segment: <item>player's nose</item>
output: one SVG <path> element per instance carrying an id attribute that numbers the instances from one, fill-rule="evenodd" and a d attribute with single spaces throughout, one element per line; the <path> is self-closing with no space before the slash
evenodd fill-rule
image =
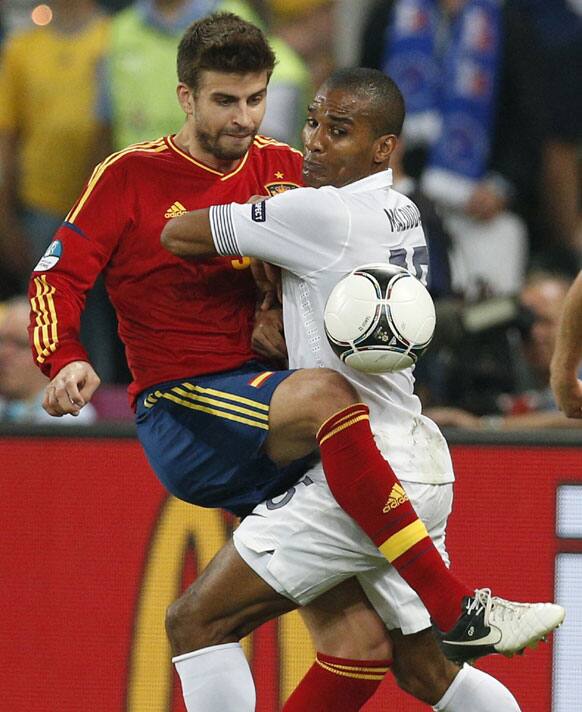
<path id="1" fill-rule="evenodd" d="M 237 110 L 234 118 L 234 122 L 239 126 L 246 128 L 251 127 L 253 123 L 253 119 L 251 113 L 249 109 L 246 105 L 246 102 L 237 106 Z"/>
<path id="2" fill-rule="evenodd" d="M 304 133 L 304 145 L 306 153 L 320 153 L 323 149 L 323 144 L 321 138 L 321 132 L 318 127 L 310 130 Z"/>

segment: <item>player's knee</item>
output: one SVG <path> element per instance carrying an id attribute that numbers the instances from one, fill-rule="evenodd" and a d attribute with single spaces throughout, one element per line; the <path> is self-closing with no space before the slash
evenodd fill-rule
<path id="1" fill-rule="evenodd" d="M 314 421 L 318 426 L 335 413 L 359 400 L 359 396 L 354 388 L 343 375 L 332 369 L 324 368 L 320 369 L 310 369 L 306 374 L 306 386 L 309 392 L 304 401 L 310 404 L 310 408 L 313 414 Z"/>
<path id="2" fill-rule="evenodd" d="M 174 654 L 178 655 L 207 647 L 233 641 L 229 634 L 226 621 L 216 616 L 210 616 L 203 599 L 198 593 L 194 585 L 184 594 L 169 606 L 166 612 L 165 624 L 166 632 L 172 646 Z"/>

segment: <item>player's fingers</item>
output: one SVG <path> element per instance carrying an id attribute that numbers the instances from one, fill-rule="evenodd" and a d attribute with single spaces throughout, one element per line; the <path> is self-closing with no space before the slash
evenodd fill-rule
<path id="1" fill-rule="evenodd" d="M 63 415 L 57 401 L 55 394 L 55 386 L 49 384 L 46 389 L 43 401 L 43 407 L 47 413 L 52 416 L 59 417 Z"/>
<path id="2" fill-rule="evenodd" d="M 70 401 L 70 400 L 63 385 L 56 385 L 50 394 L 50 405 L 53 415 L 60 416 L 75 412 L 79 410 L 78 406 L 74 406 Z"/>
<path id="3" fill-rule="evenodd" d="M 264 294 L 260 307 L 260 311 L 267 311 L 271 309 L 276 303 L 276 297 L 275 292 L 271 289 L 267 289 Z"/>
<path id="4" fill-rule="evenodd" d="M 94 373 L 87 377 L 79 389 L 80 396 L 83 400 L 83 405 L 90 401 L 93 395 L 99 386 L 101 382 L 100 378 Z"/>
<path id="5" fill-rule="evenodd" d="M 582 419 L 582 397 L 578 398 L 572 399 L 565 403 L 563 408 L 564 412 L 568 417 L 576 419 Z"/>
<path id="6" fill-rule="evenodd" d="M 253 348 L 263 355 L 272 358 L 285 358 L 287 355 L 285 342 L 277 328 L 260 325 L 255 329 L 253 336 Z"/>
<path id="7" fill-rule="evenodd" d="M 80 397 L 78 394 L 71 396 L 65 386 L 61 390 L 57 389 L 55 394 L 57 400 L 58 408 L 60 408 L 62 414 L 78 415 L 82 406 L 84 403 L 79 402 Z M 76 397 L 76 400 L 72 399 Z"/>
<path id="8" fill-rule="evenodd" d="M 53 412 L 56 415 L 72 414 L 77 415 L 82 405 L 78 402 L 80 397 L 74 381 L 68 378 L 64 379 L 59 376 L 50 384 L 47 390 L 50 392 L 49 398 L 49 402 Z M 76 398 L 77 402 L 73 399 Z"/>

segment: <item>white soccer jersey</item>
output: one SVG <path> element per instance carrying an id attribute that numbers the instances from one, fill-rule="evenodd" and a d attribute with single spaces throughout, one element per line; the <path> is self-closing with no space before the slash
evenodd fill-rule
<path id="1" fill-rule="evenodd" d="M 376 262 L 389 262 L 405 267 L 425 282 L 428 264 L 428 252 L 418 209 L 410 199 L 391 188 L 392 176 L 388 169 L 343 187 L 302 188 L 280 194 L 263 203 L 214 206 L 209 212 L 215 247 L 221 255 L 253 256 L 283 268 L 283 305 L 285 334 L 291 368 L 327 367 L 340 371 L 357 389 L 362 399 L 370 408 L 371 426 L 379 446 L 401 480 L 436 484 L 453 481 L 454 477 L 448 447 L 436 424 L 422 414 L 419 399 L 414 395 L 412 369 L 385 375 L 367 375 L 344 366 L 328 345 L 323 326 L 324 309 L 329 293 L 338 280 L 359 265 Z"/>

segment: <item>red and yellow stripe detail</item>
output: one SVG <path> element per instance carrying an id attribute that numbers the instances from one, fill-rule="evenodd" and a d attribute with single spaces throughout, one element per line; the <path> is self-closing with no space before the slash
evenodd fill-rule
<path id="1" fill-rule="evenodd" d="M 361 679 L 377 681 L 382 681 L 389 669 L 389 666 L 379 666 L 351 665 L 334 663 L 322 660 L 317 656 L 316 663 L 322 668 L 329 672 L 342 677 L 347 677 L 355 679 Z"/>
<path id="2" fill-rule="evenodd" d="M 31 307 L 35 317 L 35 324 L 33 332 L 33 341 L 36 354 L 36 361 L 41 365 L 56 349 L 59 341 L 58 332 L 58 320 L 54 302 L 55 287 L 48 282 L 45 274 L 33 278 L 36 289 L 35 295 L 31 299 Z"/>
<path id="3" fill-rule="evenodd" d="M 359 409 L 356 404 L 349 408 L 349 412 L 343 418 L 339 418 L 335 424 L 332 430 L 327 433 L 320 439 L 320 433 L 325 430 L 328 423 L 339 415 L 343 411 L 339 411 L 326 420 L 320 427 L 316 437 L 320 446 L 330 438 L 354 424 L 363 420 L 369 420 L 368 407 L 364 404 L 357 404 L 361 406 Z"/>
<path id="4" fill-rule="evenodd" d="M 249 381 L 249 385 L 252 387 L 258 388 L 262 386 L 274 373 L 273 371 L 265 371 Z"/>
<path id="5" fill-rule="evenodd" d="M 275 146 L 284 147 L 302 156 L 302 152 L 294 148 L 283 142 L 261 135 L 256 135 L 254 141 L 254 145 L 260 149 L 271 146 Z"/>
<path id="6" fill-rule="evenodd" d="M 417 519 L 410 524 L 406 526 L 387 539 L 383 544 L 378 547 L 380 551 L 389 562 L 392 562 L 411 548 L 416 544 L 429 536 L 426 528 L 424 524 L 420 519 Z"/>
<path id="7" fill-rule="evenodd" d="M 166 399 L 186 408 L 258 428 L 268 430 L 269 406 L 242 396 L 210 388 L 206 388 L 184 381 L 181 385 L 172 387 L 169 391 L 156 390 L 145 397 L 144 404 L 146 408 L 151 408 L 161 399 Z"/>

